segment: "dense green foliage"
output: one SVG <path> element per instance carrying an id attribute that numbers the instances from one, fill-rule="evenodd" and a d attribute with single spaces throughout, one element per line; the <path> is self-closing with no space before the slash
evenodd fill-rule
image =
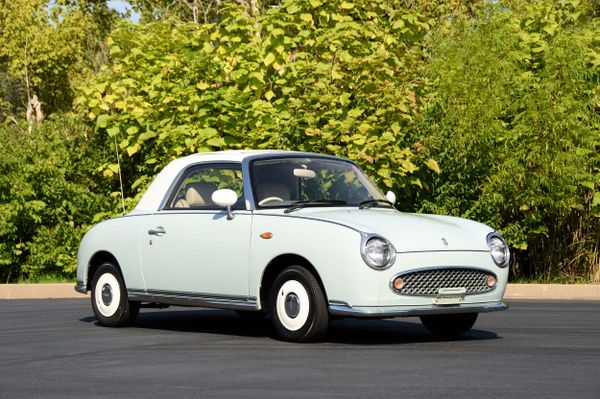
<path id="1" fill-rule="evenodd" d="M 229 7 L 224 22 L 218 26 L 164 21 L 133 27 L 126 25 L 116 30 L 109 42 L 111 61 L 76 101 L 95 124 L 99 134 L 106 133 L 108 145 L 116 139 L 123 154 L 127 177 L 141 179 L 126 187 L 138 187 L 173 158 L 188 153 L 228 148 L 280 148 L 332 153 L 360 161 L 371 175 L 380 176 L 383 184 L 389 187 L 406 185 L 405 175 L 417 169 L 404 142 L 403 129 L 411 119 L 414 73 L 407 67 L 414 56 L 412 48 L 429 26 L 419 14 L 391 10 L 370 1 L 354 3 L 334 2 L 291 1 L 255 20 L 249 18 L 244 7 Z M 117 164 L 106 163 L 104 172 L 109 178 L 116 173 Z"/>
<path id="2" fill-rule="evenodd" d="M 66 1 L 55 1 L 50 7 L 47 0 L 12 0 L 0 2 L 0 121 L 15 114 L 24 114 L 23 105 L 35 94 L 43 104 L 43 113 L 69 110 L 71 105 L 75 86 L 82 83 L 88 72 L 93 72 L 104 60 L 101 39 L 107 34 L 114 16 L 107 8 L 80 0 L 77 6 L 65 7 Z"/>
<path id="3" fill-rule="evenodd" d="M 426 74 L 434 83 L 429 89 L 428 107 L 420 116 L 417 132 L 429 154 L 440 162 L 442 173 L 427 180 L 425 189 L 414 193 L 412 202 L 421 210 L 468 217 L 499 227 L 515 251 L 517 262 L 513 263 L 515 273 L 551 280 L 560 277 L 590 279 L 600 277 L 598 268 L 600 197 L 599 189 L 600 145 L 600 60 L 598 36 L 600 25 L 574 5 L 579 2 L 562 2 L 551 7 L 546 4 L 518 6 L 509 11 L 500 7 L 476 19 L 476 30 L 473 18 L 461 18 L 438 30 L 432 39 L 434 53 Z M 588 275 L 590 265 L 596 266 Z"/>
<path id="4" fill-rule="evenodd" d="M 61 1 L 45 9 L 42 2 L 28 2 L 23 17 L 10 5 L 0 10 L 0 21 L 10 21 L 10 32 L 0 23 L 0 141 L 2 172 L 0 179 L 0 279 L 5 281 L 47 275 L 72 276 L 77 242 L 92 221 L 121 212 L 116 149 L 121 162 L 127 209 L 131 208 L 156 173 L 171 159 L 194 152 L 234 148 L 277 148 L 330 153 L 356 160 L 380 186 L 399 192 L 399 209 L 464 216 L 493 225 L 505 235 L 514 249 L 513 276 L 553 281 L 600 281 L 600 53 L 598 4 L 577 0 L 523 2 L 515 0 L 502 2 L 437 0 L 426 2 L 375 0 L 340 1 L 306 0 L 205 2 L 201 1 L 149 2 L 143 0 L 131 2 L 143 15 L 138 25 L 122 20 L 117 25 L 103 2 Z M 41 98 L 45 114 L 54 114 L 40 125 L 22 121 L 25 101 L 35 94 Z M 64 113 L 71 105 L 76 114 Z"/>
<path id="5" fill-rule="evenodd" d="M 103 181 L 94 178 L 93 171 L 106 154 L 98 145 L 84 136 L 85 126 L 66 117 L 52 118 L 30 132 L 25 123 L 7 125 L 1 130 L 0 155 L 2 162 L 0 166 L 0 268 L 4 282 L 21 276 L 34 277 L 44 273 L 60 277 L 73 276 L 75 269 L 75 257 L 80 238 L 91 223 L 96 212 L 110 207 L 107 197 L 98 194 L 108 190 Z"/>

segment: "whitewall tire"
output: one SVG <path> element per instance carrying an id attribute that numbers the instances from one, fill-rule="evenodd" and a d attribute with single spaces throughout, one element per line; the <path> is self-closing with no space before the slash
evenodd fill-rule
<path id="1" fill-rule="evenodd" d="M 290 341 L 302 342 L 316 340 L 326 332 L 329 322 L 329 317 L 323 292 L 315 276 L 306 269 L 300 266 L 291 266 L 282 271 L 276 279 L 271 289 L 270 306 L 275 330 L 279 338 Z"/>
<path id="2" fill-rule="evenodd" d="M 116 266 L 110 263 L 103 263 L 96 271 L 92 280 L 92 285 L 91 300 L 94 313 L 99 323 L 105 326 L 121 326 L 135 319 L 139 311 L 140 305 L 138 302 L 130 302 L 127 297 L 127 292 L 119 271 Z"/>

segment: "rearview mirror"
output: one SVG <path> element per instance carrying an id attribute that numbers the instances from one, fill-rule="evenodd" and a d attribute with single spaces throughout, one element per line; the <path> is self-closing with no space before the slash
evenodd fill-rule
<path id="1" fill-rule="evenodd" d="M 292 170 L 294 171 L 293 172 L 294 176 L 306 179 L 311 179 L 315 177 L 316 177 L 316 172 L 313 170 L 297 168 Z"/>

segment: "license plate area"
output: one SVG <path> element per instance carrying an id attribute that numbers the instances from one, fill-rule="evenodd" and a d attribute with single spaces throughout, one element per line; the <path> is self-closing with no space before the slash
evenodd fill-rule
<path id="1" fill-rule="evenodd" d="M 463 302 L 466 291 L 466 288 L 439 288 L 437 296 L 433 300 L 433 304 L 438 306 L 455 305 L 461 304 Z"/>

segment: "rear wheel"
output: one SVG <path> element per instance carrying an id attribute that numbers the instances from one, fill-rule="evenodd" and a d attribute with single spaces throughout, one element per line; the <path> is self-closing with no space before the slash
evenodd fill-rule
<path id="1" fill-rule="evenodd" d="M 91 300 L 94 313 L 97 319 L 101 325 L 114 327 L 123 325 L 135 319 L 139 312 L 140 306 L 140 302 L 132 302 L 128 300 L 127 292 L 119 271 L 115 265 L 107 262 L 101 265 L 96 271 L 92 280 L 92 285 Z"/>
<path id="2" fill-rule="evenodd" d="M 461 314 L 448 314 L 421 316 L 420 319 L 424 326 L 432 333 L 437 336 L 447 338 L 455 337 L 465 333 L 471 329 L 476 321 L 478 314 L 476 313 L 465 313 Z"/>
<path id="3" fill-rule="evenodd" d="M 291 266 L 282 271 L 276 279 L 272 287 L 270 297 L 270 308 L 272 313 L 275 330 L 279 338 L 289 341 L 302 342 L 313 341 L 319 338 L 327 331 L 329 323 L 329 317 L 324 295 L 318 282 L 312 274 L 301 266 Z"/>

